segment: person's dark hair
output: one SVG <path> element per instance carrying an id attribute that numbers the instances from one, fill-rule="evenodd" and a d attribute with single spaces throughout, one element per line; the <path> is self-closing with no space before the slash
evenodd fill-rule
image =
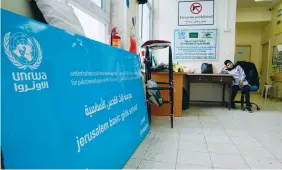
<path id="1" fill-rule="evenodd" d="M 232 63 L 230 60 L 227 60 L 223 63 L 226 65 L 231 62 Z"/>

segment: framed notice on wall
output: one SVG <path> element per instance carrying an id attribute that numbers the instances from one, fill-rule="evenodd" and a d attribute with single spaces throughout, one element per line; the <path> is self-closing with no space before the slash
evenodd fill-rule
<path id="1" fill-rule="evenodd" d="M 179 60 L 216 60 L 217 58 L 217 29 L 184 29 L 180 30 L 175 30 L 174 33 L 174 59 Z"/>
<path id="2" fill-rule="evenodd" d="M 194 0 L 188 0 L 184 1 L 179 1 L 178 4 L 178 25 L 181 26 L 187 26 L 206 25 L 214 25 L 214 0 L 200 0 L 202 1 Z"/>
<path id="3" fill-rule="evenodd" d="M 273 68 L 281 68 L 282 66 L 282 51 L 278 51 L 278 50 L 277 46 L 274 46 L 273 49 L 272 65 Z"/>

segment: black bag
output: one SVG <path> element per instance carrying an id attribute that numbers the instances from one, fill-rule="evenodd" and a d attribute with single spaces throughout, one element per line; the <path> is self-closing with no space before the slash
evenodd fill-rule
<path id="1" fill-rule="evenodd" d="M 154 104 L 158 106 L 159 107 L 163 105 L 163 100 L 162 98 L 159 90 L 157 90 L 158 86 L 156 81 L 151 79 L 152 80 L 148 80 L 147 83 L 148 88 L 155 88 L 156 90 L 149 89 L 148 91 L 149 97 L 149 101 Z"/>
<path id="2" fill-rule="evenodd" d="M 201 65 L 201 73 L 204 74 L 213 74 L 213 69 L 212 64 L 204 63 Z"/>

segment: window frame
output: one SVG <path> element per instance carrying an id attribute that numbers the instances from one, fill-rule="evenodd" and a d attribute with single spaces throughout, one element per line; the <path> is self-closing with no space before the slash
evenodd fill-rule
<path id="1" fill-rule="evenodd" d="M 103 41 L 107 44 L 108 43 L 108 39 L 110 23 L 110 0 L 101 0 L 102 2 L 101 8 L 94 2 L 91 0 L 69 0 L 69 3 L 75 6 L 90 16 L 102 23 L 105 24 L 105 41 Z"/>
<path id="2" fill-rule="evenodd" d="M 141 5 L 143 4 L 139 4 L 142 6 L 143 6 L 141 9 L 142 9 L 141 14 L 141 16 L 137 17 L 140 19 L 141 23 L 139 26 L 139 32 L 142 34 L 139 34 L 139 38 L 141 42 L 139 43 L 144 43 L 143 38 L 143 18 L 144 5 L 146 5 L 148 7 L 149 11 L 149 39 L 152 39 L 153 37 L 153 7 L 152 9 L 153 5 L 154 4 L 149 3 L 149 0 L 148 3 Z M 138 8 L 138 10 L 140 10 L 140 8 Z M 140 11 L 138 11 L 138 15 L 139 13 Z"/>

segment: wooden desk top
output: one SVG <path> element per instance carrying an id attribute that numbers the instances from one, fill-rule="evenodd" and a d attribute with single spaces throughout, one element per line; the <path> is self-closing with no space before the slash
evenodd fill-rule
<path id="1" fill-rule="evenodd" d="M 191 76 L 222 76 L 231 77 L 234 75 L 232 74 L 209 74 L 195 73 L 186 73 L 186 75 Z"/>
<path id="2" fill-rule="evenodd" d="M 234 75 L 231 74 L 208 74 L 196 73 L 192 73 L 178 72 L 174 72 L 174 75 L 181 75 L 196 76 L 223 76 L 230 77 Z M 167 72 L 152 72 L 152 74 L 159 75 L 166 75 L 169 73 Z"/>
<path id="3" fill-rule="evenodd" d="M 169 72 L 152 72 L 152 74 L 163 75 L 169 74 Z M 172 74 L 177 75 L 185 75 L 188 73 L 182 72 L 175 72 Z"/>

